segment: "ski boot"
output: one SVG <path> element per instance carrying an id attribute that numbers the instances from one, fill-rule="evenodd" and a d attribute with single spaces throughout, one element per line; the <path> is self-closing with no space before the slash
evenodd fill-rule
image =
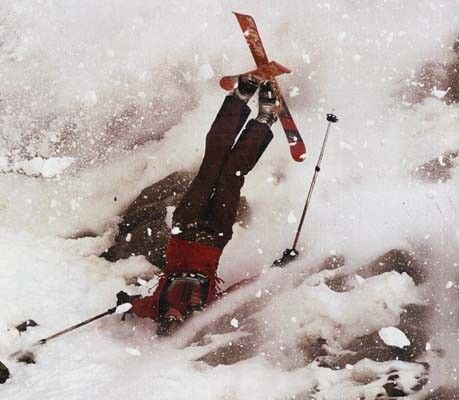
<path id="1" fill-rule="evenodd" d="M 266 124 L 271 127 L 273 123 L 277 121 L 279 112 L 281 111 L 281 101 L 275 87 L 271 81 L 265 81 L 260 84 L 259 99 L 259 112 L 256 121 Z"/>
<path id="2" fill-rule="evenodd" d="M 184 322 L 188 318 L 196 311 L 201 311 L 207 303 L 209 295 L 210 283 L 208 277 L 202 274 L 196 273 L 178 273 L 169 276 L 161 293 L 159 299 L 159 315 L 157 333 L 158 336 L 169 336 L 175 333 Z"/>
<path id="3" fill-rule="evenodd" d="M 234 95 L 244 102 L 247 103 L 257 90 L 259 85 L 259 81 L 254 78 L 250 75 L 245 75 L 239 76 L 238 81 L 238 87 L 233 91 Z"/>

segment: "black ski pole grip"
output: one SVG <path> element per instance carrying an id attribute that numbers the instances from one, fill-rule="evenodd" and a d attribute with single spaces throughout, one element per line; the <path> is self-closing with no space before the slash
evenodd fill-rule
<path id="1" fill-rule="evenodd" d="M 328 113 L 327 116 L 327 121 L 332 122 L 330 123 L 334 123 L 338 122 L 338 120 L 337 116 L 331 113 Z"/>
<path id="2" fill-rule="evenodd" d="M 294 249 L 287 249 L 283 251 L 282 257 L 274 261 L 273 265 L 271 266 L 276 267 L 283 267 L 291 261 L 292 261 L 300 254 L 297 250 L 293 248 Z"/>

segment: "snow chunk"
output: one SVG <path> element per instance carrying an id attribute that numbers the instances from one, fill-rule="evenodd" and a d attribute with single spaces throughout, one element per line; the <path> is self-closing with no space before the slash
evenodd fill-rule
<path id="1" fill-rule="evenodd" d="M 123 314 L 129 311 L 132 307 L 133 306 L 129 303 L 125 303 L 116 307 L 115 313 L 118 314 Z"/>
<path id="2" fill-rule="evenodd" d="M 311 62 L 310 56 L 307 54 L 303 54 L 302 57 L 303 61 L 307 64 L 310 64 Z"/>
<path id="3" fill-rule="evenodd" d="M 25 160 L 14 163 L 10 169 L 12 171 L 21 171 L 27 175 L 31 176 L 35 176 L 40 175 L 46 178 L 50 178 L 60 174 L 71 165 L 72 165 L 75 159 L 71 157 L 53 157 L 46 159 L 40 157 L 36 157 L 30 160 Z"/>
<path id="4" fill-rule="evenodd" d="M 133 356 L 141 356 L 141 352 L 138 349 L 134 348 L 128 347 L 126 348 L 125 349 L 126 353 L 127 353 Z"/>
<path id="5" fill-rule="evenodd" d="M 199 80 L 203 81 L 207 81 L 213 78 L 215 74 L 214 75 L 214 71 L 210 64 L 206 63 L 207 64 L 204 64 L 199 67 L 197 75 L 198 79 Z"/>
<path id="6" fill-rule="evenodd" d="M 173 214 L 176 208 L 175 206 L 167 206 L 166 209 L 166 214 L 165 221 L 166 225 L 170 228 L 172 228 L 172 226 Z"/>
<path id="7" fill-rule="evenodd" d="M 390 32 L 387 37 L 386 40 L 388 44 L 391 44 L 393 42 L 394 38 L 394 33 L 392 32 Z"/>
<path id="8" fill-rule="evenodd" d="M 83 97 L 83 102 L 85 106 L 91 107 L 95 106 L 98 102 L 98 100 L 97 95 L 95 91 L 89 91 L 85 93 Z"/>
<path id="9" fill-rule="evenodd" d="M 344 40 L 345 39 L 347 35 L 346 32 L 340 32 L 338 35 L 338 39 L 340 42 Z"/>
<path id="10" fill-rule="evenodd" d="M 171 230 L 171 234 L 176 235 L 181 233 L 182 232 L 180 228 L 178 227 L 173 227 Z"/>
<path id="11" fill-rule="evenodd" d="M 445 287 L 447 289 L 449 289 L 453 287 L 454 283 L 452 281 L 448 281 Z"/>
<path id="12" fill-rule="evenodd" d="M 75 211 L 80 207 L 79 202 L 74 199 L 73 198 L 70 202 L 71 209 L 74 211 Z"/>
<path id="13" fill-rule="evenodd" d="M 239 322 L 237 318 L 234 318 L 230 321 L 230 325 L 234 327 L 234 328 L 238 328 L 239 326 Z"/>
<path id="14" fill-rule="evenodd" d="M 0 157 L 0 171 L 7 171 L 8 169 L 8 161 L 7 157 Z"/>
<path id="15" fill-rule="evenodd" d="M 288 222 L 289 224 L 293 224 L 297 222 L 297 219 L 293 211 L 291 211 L 288 216 Z"/>
<path id="16" fill-rule="evenodd" d="M 434 86 L 434 88 L 431 92 L 431 95 L 437 98 L 437 99 L 441 99 L 445 97 L 445 95 L 449 92 L 450 88 L 449 86 L 447 89 L 448 90 L 441 90 L 436 88 L 438 87 Z"/>
<path id="17" fill-rule="evenodd" d="M 294 86 L 290 92 L 289 97 L 292 98 L 298 96 L 300 94 L 300 90 L 299 88 L 295 86 L 295 88 Z"/>
<path id="18" fill-rule="evenodd" d="M 350 144 L 344 141 L 340 141 L 339 144 L 340 148 L 351 151 L 353 150 L 353 146 Z"/>
<path id="19" fill-rule="evenodd" d="M 387 327 L 379 329 L 379 335 L 386 345 L 402 348 L 411 344 L 409 339 L 407 337 L 404 332 L 395 327 Z"/>

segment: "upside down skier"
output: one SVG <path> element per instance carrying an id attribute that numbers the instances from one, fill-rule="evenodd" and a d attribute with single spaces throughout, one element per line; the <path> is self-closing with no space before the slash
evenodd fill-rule
<path id="1" fill-rule="evenodd" d="M 130 296 L 124 292 L 118 293 L 118 304 L 129 302 L 132 306 L 132 312 L 139 317 L 152 319 L 158 322 L 158 335 L 166 336 L 171 334 L 195 311 L 200 310 L 216 299 L 218 286 L 217 268 L 222 251 L 233 235 L 232 227 L 236 220 L 241 191 L 246 175 L 251 171 L 273 138 L 271 126 L 276 120 L 281 109 L 281 101 L 273 84 L 269 81 L 259 82 L 250 76 L 239 77 L 237 88 L 226 97 L 206 137 L 206 145 L 204 157 L 197 175 L 173 215 L 173 226 L 166 251 L 166 265 L 155 292 L 149 297 Z M 257 117 L 249 121 L 240 135 L 250 113 L 250 109 L 247 104 L 259 87 L 259 111 Z"/>

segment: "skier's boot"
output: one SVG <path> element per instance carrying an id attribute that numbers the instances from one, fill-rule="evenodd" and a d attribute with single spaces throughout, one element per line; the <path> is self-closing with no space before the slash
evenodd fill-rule
<path id="1" fill-rule="evenodd" d="M 259 81 L 254 78 L 250 75 L 245 75 L 239 76 L 238 81 L 238 85 L 234 91 L 234 95 L 238 97 L 241 100 L 247 103 L 257 90 L 259 85 Z"/>
<path id="2" fill-rule="evenodd" d="M 202 310 L 207 303 L 209 298 L 209 293 L 211 290 L 211 281 L 206 275 L 195 273 L 177 273 L 169 276 L 160 295 L 159 302 L 160 306 L 157 333 L 158 336 L 171 336 L 183 323 L 187 319 L 196 311 Z"/>
<path id="3" fill-rule="evenodd" d="M 276 89 L 272 82 L 268 81 L 265 81 L 260 84 L 259 99 L 259 112 L 256 121 L 272 126 L 273 123 L 277 121 L 279 112 L 281 111 L 281 101 Z"/>

